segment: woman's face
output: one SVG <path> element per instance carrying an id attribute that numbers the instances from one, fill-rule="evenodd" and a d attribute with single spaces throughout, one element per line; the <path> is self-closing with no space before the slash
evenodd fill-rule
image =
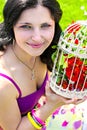
<path id="1" fill-rule="evenodd" d="M 38 56 L 42 54 L 51 43 L 53 39 L 55 30 L 55 22 L 51 15 L 49 10 L 46 8 L 42 6 L 39 5 L 35 8 L 28 9 L 24 11 L 23 12 L 20 17 L 16 24 L 13 28 L 16 42 L 17 44 L 22 50 L 27 52 L 28 53 L 32 56 Z"/>

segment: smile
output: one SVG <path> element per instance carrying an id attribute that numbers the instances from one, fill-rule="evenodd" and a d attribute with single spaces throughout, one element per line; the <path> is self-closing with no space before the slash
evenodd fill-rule
<path id="1" fill-rule="evenodd" d="M 39 48 L 43 46 L 42 42 L 41 44 L 36 43 L 38 44 L 36 44 L 26 43 L 33 48 Z"/>

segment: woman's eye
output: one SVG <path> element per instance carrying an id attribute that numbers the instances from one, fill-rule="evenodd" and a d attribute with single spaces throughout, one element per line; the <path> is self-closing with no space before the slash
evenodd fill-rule
<path id="1" fill-rule="evenodd" d="M 21 27 L 21 28 L 26 29 L 32 29 L 32 27 L 28 25 L 24 25 L 22 26 Z"/>
<path id="2" fill-rule="evenodd" d="M 48 24 L 44 23 L 46 24 L 41 25 L 41 28 L 48 28 L 52 25 Z"/>

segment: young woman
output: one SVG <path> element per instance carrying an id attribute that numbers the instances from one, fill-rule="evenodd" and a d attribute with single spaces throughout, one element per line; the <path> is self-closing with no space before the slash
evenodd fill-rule
<path id="1" fill-rule="evenodd" d="M 49 84 L 49 80 L 53 64 L 52 59 L 51 61 L 51 56 L 55 49 L 52 49 L 52 46 L 57 44 L 61 31 L 59 24 L 60 19 L 62 14 L 62 12 L 58 3 L 56 0 L 7 0 L 3 12 L 4 18 L 4 22 L 0 26 L 0 82 L 0 123 L 1 129 L 6 130 L 32 130 L 41 129 L 45 126 L 45 121 L 54 110 L 63 104 L 68 103 L 74 103 L 75 101 L 74 99 L 68 100 L 60 96 L 55 94 L 50 88 Z M 38 106 L 38 102 L 42 99 L 47 101 L 42 106 L 35 110 L 35 107 Z"/>

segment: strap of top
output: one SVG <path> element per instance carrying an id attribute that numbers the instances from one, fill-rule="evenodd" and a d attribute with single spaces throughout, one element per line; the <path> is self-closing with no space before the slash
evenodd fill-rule
<path id="1" fill-rule="evenodd" d="M 21 97 L 22 93 L 21 95 L 21 91 L 19 87 L 14 80 L 10 77 L 2 73 L 0 73 L 0 77 L 1 76 L 7 79 L 11 82 L 12 82 L 14 86 L 15 86 L 19 93 L 19 97 Z"/>

